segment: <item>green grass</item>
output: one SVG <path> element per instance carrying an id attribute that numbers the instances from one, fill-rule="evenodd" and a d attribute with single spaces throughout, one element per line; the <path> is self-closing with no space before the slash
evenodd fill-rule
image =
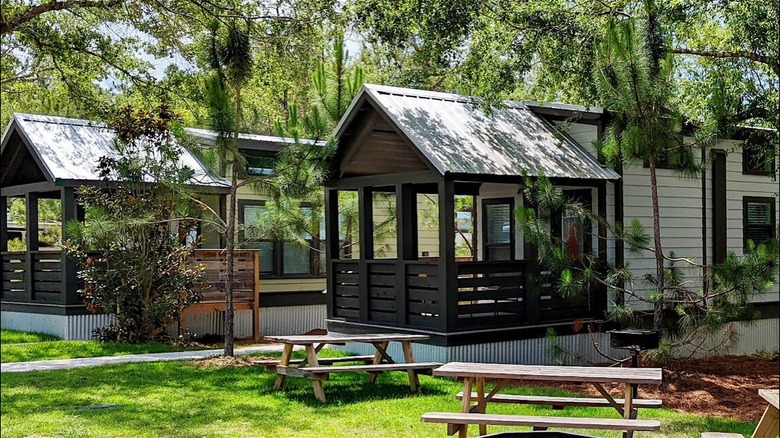
<path id="1" fill-rule="evenodd" d="M 151 342 L 133 345 L 116 343 L 107 343 L 96 341 L 72 341 L 58 340 L 54 336 L 36 333 L 30 333 L 6 330 L 1 330 L 2 342 L 0 342 L 0 362 L 4 363 L 91 357 L 167 352 L 199 349 L 197 348 L 183 348 L 170 344 L 158 342 Z"/>
<path id="2" fill-rule="evenodd" d="M 42 436 L 117 437 L 133 436 L 152 437 L 246 436 L 267 437 L 343 437 L 360 436 L 383 437 L 446 437 L 445 425 L 420 423 L 420 414 L 430 411 L 459 411 L 459 403 L 454 397 L 463 387 L 455 381 L 421 376 L 423 395 L 410 394 L 406 374 L 397 372 L 381 374 L 374 385 L 365 384 L 363 375 L 353 373 L 335 374 L 324 385 L 329 402 L 323 406 L 314 398 L 310 383 L 304 379 L 288 377 L 286 391 L 278 392 L 272 390 L 275 375 L 256 367 L 232 368 L 198 368 L 182 362 L 125 364 L 74 370 L 2 374 L 0 404 L 4 437 Z M 640 412 L 640 418 L 659 418 L 662 422 L 661 433 L 636 433 L 635 437 L 698 437 L 702 431 L 738 432 L 749 436 L 755 424 L 723 419 L 710 419 L 667 410 L 646 409 Z M 541 415 L 597 416 L 619 417 L 608 409 L 576 408 L 554 411 L 547 407 L 490 405 L 487 412 Z M 560 391 L 534 388 L 509 388 L 512 393 L 566 395 Z M 596 436 L 619 437 L 619 432 L 582 431 Z M 84 405 L 115 405 L 102 409 L 78 409 Z M 507 429 L 497 427 L 489 427 L 489 433 Z M 472 426 L 469 436 L 477 436 L 477 430 Z"/>
<path id="3" fill-rule="evenodd" d="M 27 332 L 12 330 L 4 330 L 0 330 L 0 344 L 29 343 L 59 340 L 60 338 L 56 336 L 42 333 Z"/>

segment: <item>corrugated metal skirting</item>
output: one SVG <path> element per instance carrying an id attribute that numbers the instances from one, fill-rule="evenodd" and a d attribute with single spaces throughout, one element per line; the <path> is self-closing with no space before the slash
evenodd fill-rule
<path id="1" fill-rule="evenodd" d="M 571 365 L 593 363 L 604 363 L 609 361 L 600 355 L 594 347 L 596 341 L 602 352 L 614 358 L 624 358 L 629 356 L 628 351 L 609 348 L 609 333 L 602 333 L 559 336 L 554 339 L 538 338 L 447 347 L 414 343 L 413 348 L 416 361 L 450 362 L 455 361 L 474 362 L 529 364 L 547 365 L 564 364 Z M 738 340 L 718 350 L 715 354 L 750 354 L 761 351 L 774 352 L 780 350 L 780 321 L 776 318 L 745 322 L 734 323 L 732 329 L 738 332 Z M 332 346 L 332 348 L 339 349 L 361 355 L 374 354 L 374 347 L 368 344 L 351 344 L 344 346 Z M 404 357 L 399 343 L 391 343 L 387 352 L 394 357 Z M 713 335 L 708 340 L 712 347 L 717 346 L 721 336 Z"/>
<path id="2" fill-rule="evenodd" d="M 113 322 L 115 319 L 114 315 L 108 314 L 89 314 L 87 315 L 71 315 L 67 317 L 67 332 L 66 339 L 73 340 L 78 340 L 91 339 L 92 337 L 93 330 L 103 327 Z"/>

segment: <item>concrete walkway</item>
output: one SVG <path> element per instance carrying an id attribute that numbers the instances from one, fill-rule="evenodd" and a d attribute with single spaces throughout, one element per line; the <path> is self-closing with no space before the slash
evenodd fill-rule
<path id="1" fill-rule="evenodd" d="M 122 363 L 167 361 L 200 359 L 222 355 L 223 349 L 207 350 L 127 355 L 119 356 L 108 356 L 85 358 L 6 363 L 0 364 L 0 372 L 21 372 L 70 369 Z M 281 352 L 284 347 L 280 344 L 264 345 L 235 348 L 234 355 L 245 355 L 249 354 Z"/>

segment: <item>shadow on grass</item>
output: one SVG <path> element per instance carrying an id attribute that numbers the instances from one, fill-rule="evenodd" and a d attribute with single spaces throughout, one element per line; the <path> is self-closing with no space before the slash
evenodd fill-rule
<path id="1" fill-rule="evenodd" d="M 337 373 L 331 374 L 330 379 L 324 382 L 324 387 L 327 403 L 323 404 L 315 398 L 311 381 L 304 378 L 287 378 L 283 392 L 288 400 L 316 408 L 324 408 L 348 405 L 373 400 L 399 399 L 417 397 L 421 395 L 455 395 L 434 383 L 433 379 L 421 377 L 420 382 L 421 394 L 412 392 L 409 385 L 407 374 L 403 372 L 381 373 L 373 384 L 367 382 L 367 375 L 363 373 Z M 274 384 L 272 379 L 270 388 Z"/>

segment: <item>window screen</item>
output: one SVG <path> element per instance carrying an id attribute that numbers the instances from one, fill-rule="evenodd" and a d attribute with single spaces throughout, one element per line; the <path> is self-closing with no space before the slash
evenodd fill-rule
<path id="1" fill-rule="evenodd" d="M 745 248 L 749 240 L 757 244 L 765 243 L 775 237 L 775 200 L 772 198 L 746 198 L 743 199 L 743 222 L 744 224 L 743 237 Z"/>
<path id="2" fill-rule="evenodd" d="M 484 233 L 485 241 L 485 259 L 493 261 L 508 260 L 512 260 L 512 204 L 511 200 L 486 200 L 484 207 L 484 219 L 485 229 Z"/>

